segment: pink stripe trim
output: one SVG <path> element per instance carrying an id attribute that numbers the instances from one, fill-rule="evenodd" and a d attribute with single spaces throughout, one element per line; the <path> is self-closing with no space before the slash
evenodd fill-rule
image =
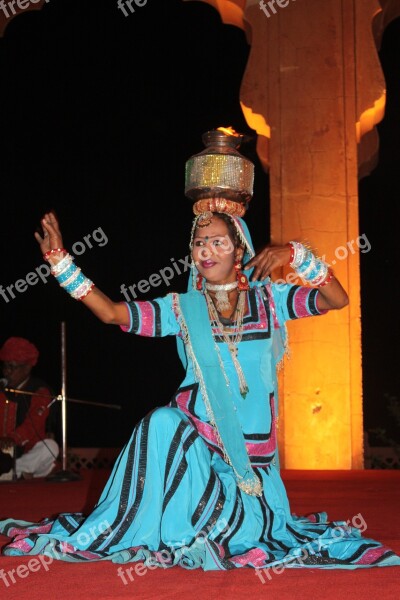
<path id="1" fill-rule="evenodd" d="M 257 567 L 265 565 L 265 561 L 268 556 L 266 552 L 259 548 L 254 548 L 246 553 L 241 555 L 232 557 L 230 560 L 232 562 L 244 566 L 250 563 Z"/>
<path id="2" fill-rule="evenodd" d="M 188 390 L 178 394 L 176 397 L 176 401 L 178 406 L 186 415 L 190 416 L 200 434 L 207 440 L 219 447 L 216 434 L 214 428 L 210 425 L 203 422 L 197 418 L 189 411 L 188 406 L 192 392 Z"/>
<path id="3" fill-rule="evenodd" d="M 210 425 L 203 422 L 192 415 L 191 414 L 191 419 L 194 421 L 196 428 L 202 436 L 213 444 L 219 447 L 217 437 L 214 428 Z"/>
<path id="4" fill-rule="evenodd" d="M 11 537 L 15 537 L 21 535 L 25 537 L 34 533 L 48 533 L 51 529 L 53 522 L 51 522 L 45 525 L 39 525 L 35 527 L 18 528 L 14 527 L 9 529 L 8 536 Z"/>
<path id="5" fill-rule="evenodd" d="M 280 328 L 279 327 L 279 322 L 276 313 L 276 307 L 273 295 L 272 290 L 271 284 L 268 284 L 264 287 L 266 287 L 268 293 L 268 297 L 271 311 L 273 319 L 274 329 Z"/>
<path id="6" fill-rule="evenodd" d="M 138 333 L 143 336 L 153 337 L 154 333 L 154 321 L 155 319 L 153 307 L 149 302 L 143 301 L 145 302 L 138 302 L 137 306 L 141 314 L 141 327 Z"/>
<path id="7" fill-rule="evenodd" d="M 317 518 L 315 514 L 310 514 L 306 516 L 306 517 L 309 521 L 313 523 L 317 523 Z"/>
<path id="8" fill-rule="evenodd" d="M 296 290 L 294 297 L 294 310 L 298 318 L 307 317 L 311 315 L 311 314 L 307 307 L 308 300 L 311 289 L 306 287 L 301 287 Z"/>
<path id="9" fill-rule="evenodd" d="M 379 546 L 381 547 L 369 549 L 355 564 L 370 564 L 379 558 L 388 551 L 390 551 L 389 547 L 383 546 Z"/>
<path id="10" fill-rule="evenodd" d="M 15 548 L 29 554 L 30 553 L 32 549 L 31 545 L 24 541 L 24 539 L 10 543 L 7 547 L 10 548 Z"/>

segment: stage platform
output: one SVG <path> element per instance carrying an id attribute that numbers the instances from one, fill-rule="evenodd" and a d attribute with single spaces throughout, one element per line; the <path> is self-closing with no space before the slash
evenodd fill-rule
<path id="1" fill-rule="evenodd" d="M 108 561 L 104 562 L 74 564 L 55 561 L 47 564 L 31 557 L 0 557 L 0 598 L 7 600 L 17 599 L 98 600 L 132 598 L 162 600 L 204 599 L 209 600 L 303 600 L 327 600 L 341 598 L 348 600 L 397 600 L 400 596 L 400 567 L 390 567 L 355 570 L 286 569 L 279 573 L 270 572 L 259 579 L 253 569 L 239 569 L 227 572 L 207 572 L 176 567 L 169 569 L 137 569 L 128 576 L 125 570 L 131 565 L 124 565 L 118 573 L 118 566 Z M 292 512 L 298 515 L 325 510 L 331 520 L 347 520 L 366 528 L 364 535 L 380 541 L 400 555 L 400 470 L 327 471 L 285 471 L 281 473 L 289 495 Z M 108 469 L 81 470 L 81 480 L 73 482 L 51 482 L 41 479 L 26 481 L 0 483 L 0 516 L 36 521 L 61 512 L 88 512 L 95 503 L 110 473 Z M 8 539 L 0 536 L 0 544 L 4 545 Z"/>

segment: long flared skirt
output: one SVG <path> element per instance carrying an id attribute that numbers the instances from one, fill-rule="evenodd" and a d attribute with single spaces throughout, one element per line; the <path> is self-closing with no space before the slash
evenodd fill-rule
<path id="1" fill-rule="evenodd" d="M 355 569 L 364 567 L 400 565 L 400 557 L 379 542 L 362 537 L 361 528 L 342 522 L 328 522 L 326 513 L 315 513 L 302 518 L 292 515 L 284 486 L 277 469 L 272 465 L 255 469 L 263 484 L 262 497 L 250 496 L 239 490 L 231 467 L 216 453 L 211 450 L 187 417 L 178 408 L 164 407 L 151 412 L 135 428 L 131 438 L 122 451 L 97 504 L 89 515 L 64 513 L 54 520 L 47 519 L 36 524 L 10 519 L 0 522 L 0 531 L 12 540 L 3 549 L 3 555 L 46 555 L 69 562 L 108 560 L 118 563 L 144 561 L 148 566 L 198 568 L 206 570 L 227 570 L 242 567 L 262 568 L 280 566 L 291 568 L 310 567 Z"/>

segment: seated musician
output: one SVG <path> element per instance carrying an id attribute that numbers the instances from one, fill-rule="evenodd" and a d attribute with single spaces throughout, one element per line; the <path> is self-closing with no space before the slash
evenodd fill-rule
<path id="1" fill-rule="evenodd" d="M 20 478 L 46 477 L 55 467 L 57 458 L 59 454 L 59 447 L 54 437 L 48 430 L 49 418 L 52 395 L 48 385 L 44 382 L 31 374 L 32 370 L 39 358 L 39 352 L 35 345 L 26 339 L 19 337 L 11 337 L 5 341 L 0 351 L 0 359 L 4 378 L 0 390 L 0 476 L 6 474 L 13 475 Z M 22 391 L 28 392 L 22 395 Z"/>

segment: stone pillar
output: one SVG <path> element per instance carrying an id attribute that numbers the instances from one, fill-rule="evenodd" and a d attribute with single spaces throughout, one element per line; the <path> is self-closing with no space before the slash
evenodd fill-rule
<path id="1" fill-rule="evenodd" d="M 259 159 L 270 174 L 271 243 L 282 243 L 291 240 L 307 241 L 319 255 L 325 255 L 351 298 L 349 306 L 340 311 L 332 311 L 325 316 L 288 323 L 291 358 L 287 360 L 280 381 L 280 450 L 283 467 L 290 469 L 355 469 L 363 467 L 363 443 L 359 247 L 362 242 L 358 224 L 358 176 L 361 168 L 367 173 L 376 160 L 377 144 L 374 127 L 384 114 L 385 84 L 373 35 L 373 19 L 394 10 L 390 0 L 386 0 L 384 14 L 378 0 L 277 0 L 268 2 L 233 0 L 205 0 L 219 10 L 224 22 L 238 25 L 245 29 L 251 50 L 241 89 L 240 101 L 249 126 L 257 131 Z M 285 277 L 292 271 L 288 269 L 275 277 Z M 383 28 L 375 20 L 375 32 Z"/>

